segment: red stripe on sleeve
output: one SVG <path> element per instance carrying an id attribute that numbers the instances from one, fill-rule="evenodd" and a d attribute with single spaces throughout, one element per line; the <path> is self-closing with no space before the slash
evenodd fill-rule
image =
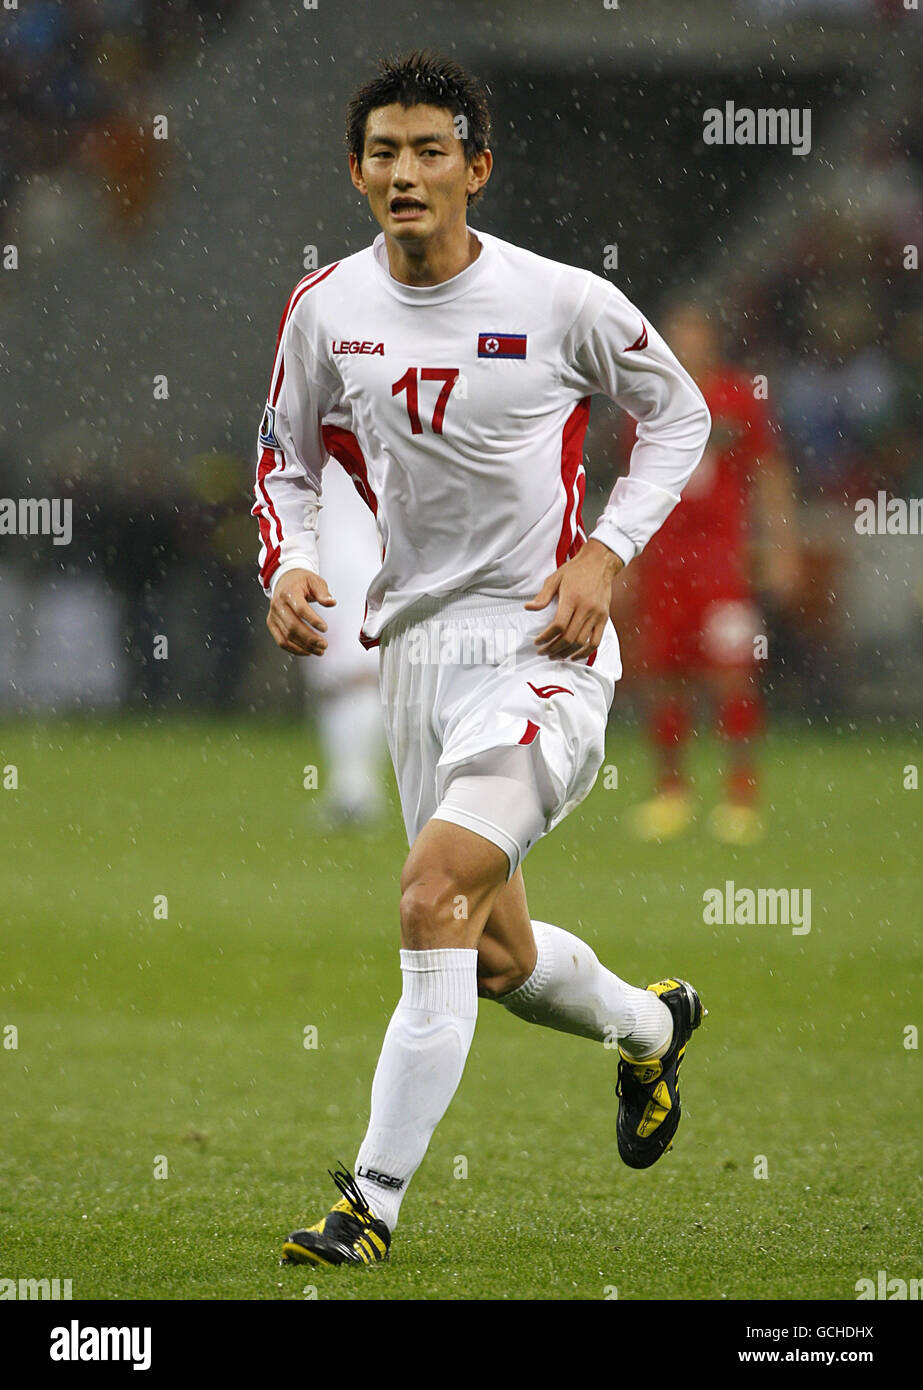
<path id="1" fill-rule="evenodd" d="M 281 522 L 266 487 L 266 480 L 279 464 L 274 450 L 266 446 L 261 454 L 257 472 L 256 487 L 257 502 L 251 513 L 258 517 L 261 541 L 265 549 L 265 559 L 260 571 L 261 582 L 268 588 L 269 582 L 279 563 L 280 549 L 283 538 Z M 282 340 L 286 324 L 303 295 L 327 278 L 339 266 L 338 261 L 322 271 L 300 281 L 294 288 L 280 320 L 270 382 L 269 401 L 274 407 L 277 403 L 284 379 L 284 355 L 282 351 Z M 273 541 L 273 526 L 277 539 Z"/>
<path id="2" fill-rule="evenodd" d="M 326 269 L 309 278 L 301 281 L 294 289 L 281 318 L 277 337 L 276 350 L 270 382 L 270 404 L 276 405 L 284 377 L 283 361 L 281 353 L 282 338 L 286 324 L 301 298 L 310 290 L 327 278 L 338 267 L 338 261 Z"/>
<path id="3" fill-rule="evenodd" d="M 279 563 L 281 539 L 282 535 L 280 521 L 265 486 L 265 478 L 275 467 L 275 452 L 264 447 L 258 468 L 256 489 L 258 497 L 262 497 L 265 510 L 261 509 L 259 500 L 253 510 L 253 514 L 257 515 L 261 540 L 267 552 L 259 575 L 264 587 L 268 587 L 269 581 Z M 277 545 L 273 540 L 270 518 L 274 522 L 279 540 Z"/>

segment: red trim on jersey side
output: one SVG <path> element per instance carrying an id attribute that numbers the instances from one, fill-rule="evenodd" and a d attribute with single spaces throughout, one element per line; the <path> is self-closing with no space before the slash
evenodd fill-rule
<path id="1" fill-rule="evenodd" d="M 367 465 L 359 441 L 353 432 L 332 425 L 323 425 L 322 430 L 322 437 L 329 454 L 339 462 L 353 482 L 357 491 L 377 519 L 378 513 L 378 501 L 369 481 Z"/>
<path id="2" fill-rule="evenodd" d="M 582 523 L 582 505 L 585 493 L 586 480 L 582 465 L 583 446 L 589 419 L 591 397 L 586 396 L 576 406 L 565 423 L 562 433 L 561 464 L 561 476 L 565 494 L 565 505 L 561 531 L 556 551 L 555 563 L 558 568 L 579 551 L 585 539 Z"/>
<path id="3" fill-rule="evenodd" d="M 539 726 L 530 719 L 527 723 L 526 731 L 523 736 L 519 741 L 519 745 L 530 745 L 534 740 L 539 732 Z"/>
<path id="4" fill-rule="evenodd" d="M 332 425 L 323 425 L 322 430 L 323 441 L 330 455 L 339 462 L 352 481 L 359 495 L 377 519 L 378 511 L 378 500 L 370 484 L 367 465 L 359 441 L 353 432 Z M 360 643 L 367 651 L 378 646 L 381 639 L 365 637 L 364 627 L 368 612 L 367 601 L 359 634 Z"/>

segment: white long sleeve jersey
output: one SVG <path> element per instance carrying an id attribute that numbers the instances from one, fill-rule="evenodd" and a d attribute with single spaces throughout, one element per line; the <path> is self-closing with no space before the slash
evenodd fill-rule
<path id="1" fill-rule="evenodd" d="M 296 567 L 318 572 L 316 540 L 324 465 L 334 458 L 345 468 L 376 518 L 383 563 L 370 584 L 360 641 L 375 645 L 387 624 L 420 598 L 471 592 L 526 600 L 586 541 L 580 514 L 585 487 L 582 451 L 592 393 L 605 393 L 639 422 L 628 476 L 618 480 L 593 536 L 629 563 L 668 516 L 705 449 L 711 421 L 701 393 L 654 328 L 616 287 L 590 272 L 551 261 L 478 230 L 481 254 L 456 277 L 432 287 L 409 287 L 391 277 L 382 233 L 369 248 L 306 276 L 296 287 L 282 317 L 268 400 L 260 427 L 254 513 L 261 529 L 260 579 L 268 595 L 281 575 Z"/>

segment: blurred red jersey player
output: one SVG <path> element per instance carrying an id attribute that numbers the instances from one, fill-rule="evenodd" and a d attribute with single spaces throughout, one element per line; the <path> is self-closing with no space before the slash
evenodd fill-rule
<path id="1" fill-rule="evenodd" d="M 684 771 L 684 752 L 693 727 L 692 695 L 711 695 L 716 729 L 729 754 L 724 801 L 713 809 L 707 825 L 718 838 L 729 843 L 750 843 L 761 835 L 753 745 L 765 721 L 757 673 L 763 625 L 754 596 L 751 519 L 755 510 L 765 544 L 761 583 L 782 605 L 792 602 L 801 581 L 793 502 L 794 486 L 767 406 L 750 377 L 721 359 L 716 325 L 699 307 L 685 303 L 672 312 L 664 330 L 703 393 L 714 421 L 709 444 L 679 503 L 635 565 L 638 648 L 634 665 L 646 681 L 648 725 L 658 764 L 658 790 L 654 797 L 633 809 L 631 826 L 640 838 L 661 841 L 683 831 L 694 812 Z"/>

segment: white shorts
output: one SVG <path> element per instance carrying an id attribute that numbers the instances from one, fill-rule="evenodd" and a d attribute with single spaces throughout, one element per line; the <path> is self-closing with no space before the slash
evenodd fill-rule
<path id="1" fill-rule="evenodd" d="M 562 820 L 591 790 L 604 757 L 607 716 L 621 668 L 618 639 L 610 621 L 591 665 L 538 656 L 533 641 L 552 619 L 554 606 L 538 612 L 524 610 L 525 598 L 501 599 L 468 592 L 450 599 L 425 600 L 387 627 L 380 645 L 380 683 L 387 737 L 398 784 L 408 841 L 412 844 L 425 823 L 433 816 L 467 826 L 502 848 L 510 860 L 509 878 L 533 844 Z"/>

